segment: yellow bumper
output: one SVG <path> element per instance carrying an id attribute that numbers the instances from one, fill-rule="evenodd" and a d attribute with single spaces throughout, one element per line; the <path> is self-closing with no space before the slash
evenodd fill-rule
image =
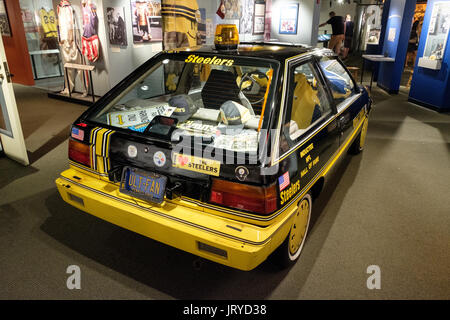
<path id="1" fill-rule="evenodd" d="M 243 270 L 251 270 L 265 260 L 268 256 L 285 238 L 289 230 L 293 209 L 289 210 L 285 217 L 267 227 L 261 227 L 243 223 L 204 212 L 201 207 L 196 208 L 182 200 L 172 201 L 165 201 L 161 206 L 151 205 L 143 201 L 132 199 L 127 195 L 120 193 L 118 185 L 99 179 L 72 168 L 61 173 L 60 177 L 55 181 L 63 200 L 81 210 L 124 228 L 177 248 L 216 262 L 235 268 Z"/>

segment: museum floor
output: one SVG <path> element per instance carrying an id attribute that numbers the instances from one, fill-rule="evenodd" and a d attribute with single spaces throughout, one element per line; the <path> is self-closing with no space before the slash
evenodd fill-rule
<path id="1" fill-rule="evenodd" d="M 0 158 L 0 299 L 318 299 L 450 299 L 450 130 L 450 116 L 425 109 L 407 102 L 404 93 L 390 97 L 374 86 L 373 95 L 376 103 L 370 121 L 366 149 L 360 156 L 346 157 L 332 181 L 314 204 L 312 223 L 306 245 L 298 263 L 292 269 L 279 272 L 267 261 L 252 272 L 242 272 L 203 260 L 115 226 L 88 215 L 64 203 L 58 194 L 53 181 L 67 166 L 67 135 L 70 124 L 86 107 L 50 99 L 39 89 L 14 86 L 32 164 L 26 168 L 6 158 Z M 81 267 L 81 290 L 68 290 L 66 269 L 70 264 Z M 366 286 L 369 265 L 378 265 L 381 270 L 381 290 L 369 290 Z"/>

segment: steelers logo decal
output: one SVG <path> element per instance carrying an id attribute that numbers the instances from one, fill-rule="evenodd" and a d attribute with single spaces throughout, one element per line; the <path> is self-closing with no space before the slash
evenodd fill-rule
<path id="1" fill-rule="evenodd" d="M 249 173 L 249 171 L 246 167 L 242 166 L 238 166 L 235 170 L 236 178 L 237 176 L 238 180 L 243 181 L 246 179 Z"/>
<path id="2" fill-rule="evenodd" d="M 163 152 L 159 151 L 155 152 L 155 153 L 153 157 L 153 160 L 156 166 L 161 167 L 165 165 L 166 161 L 166 156 Z"/>

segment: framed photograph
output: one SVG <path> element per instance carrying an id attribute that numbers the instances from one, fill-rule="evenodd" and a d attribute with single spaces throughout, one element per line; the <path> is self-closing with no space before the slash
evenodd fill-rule
<path id="1" fill-rule="evenodd" d="M 264 34 L 265 24 L 265 0 L 255 0 L 254 5 L 253 26 L 253 35 L 257 35 Z"/>
<path id="2" fill-rule="evenodd" d="M 289 4 L 284 7 L 283 10 L 280 10 L 279 25 L 279 33 L 282 34 L 297 34 L 298 16 L 299 4 L 297 3 L 295 4 Z"/>
<path id="3" fill-rule="evenodd" d="M 0 29 L 3 36 L 7 36 L 11 37 L 11 30 L 7 12 L 4 0 L 0 0 Z"/>
<path id="4" fill-rule="evenodd" d="M 254 19 L 253 34 L 255 35 L 264 34 L 265 26 L 265 18 L 263 17 L 255 16 Z"/>
<path id="5" fill-rule="evenodd" d="M 133 43 L 158 42 L 162 42 L 163 38 L 162 29 L 161 0 L 130 0 L 133 35 Z"/>
<path id="6" fill-rule="evenodd" d="M 124 7 L 107 7 L 106 11 L 106 15 L 108 28 L 109 40 L 111 45 L 127 46 L 127 36 L 126 29 L 125 16 L 124 11 L 125 13 Z"/>

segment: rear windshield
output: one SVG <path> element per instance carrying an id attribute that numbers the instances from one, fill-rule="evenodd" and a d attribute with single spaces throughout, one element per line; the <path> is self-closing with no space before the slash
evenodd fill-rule
<path id="1" fill-rule="evenodd" d="M 266 60 L 194 53 L 192 54 L 164 54 L 158 57 L 144 74 L 124 87 L 110 103 L 91 114 L 89 120 L 132 131 L 147 134 L 152 127 L 148 125 L 157 115 L 177 119 L 175 135 L 203 136 L 203 140 L 218 148 L 244 152 L 257 152 L 259 135 L 263 126 L 264 114 L 268 114 L 271 103 L 274 71 L 275 65 Z"/>

